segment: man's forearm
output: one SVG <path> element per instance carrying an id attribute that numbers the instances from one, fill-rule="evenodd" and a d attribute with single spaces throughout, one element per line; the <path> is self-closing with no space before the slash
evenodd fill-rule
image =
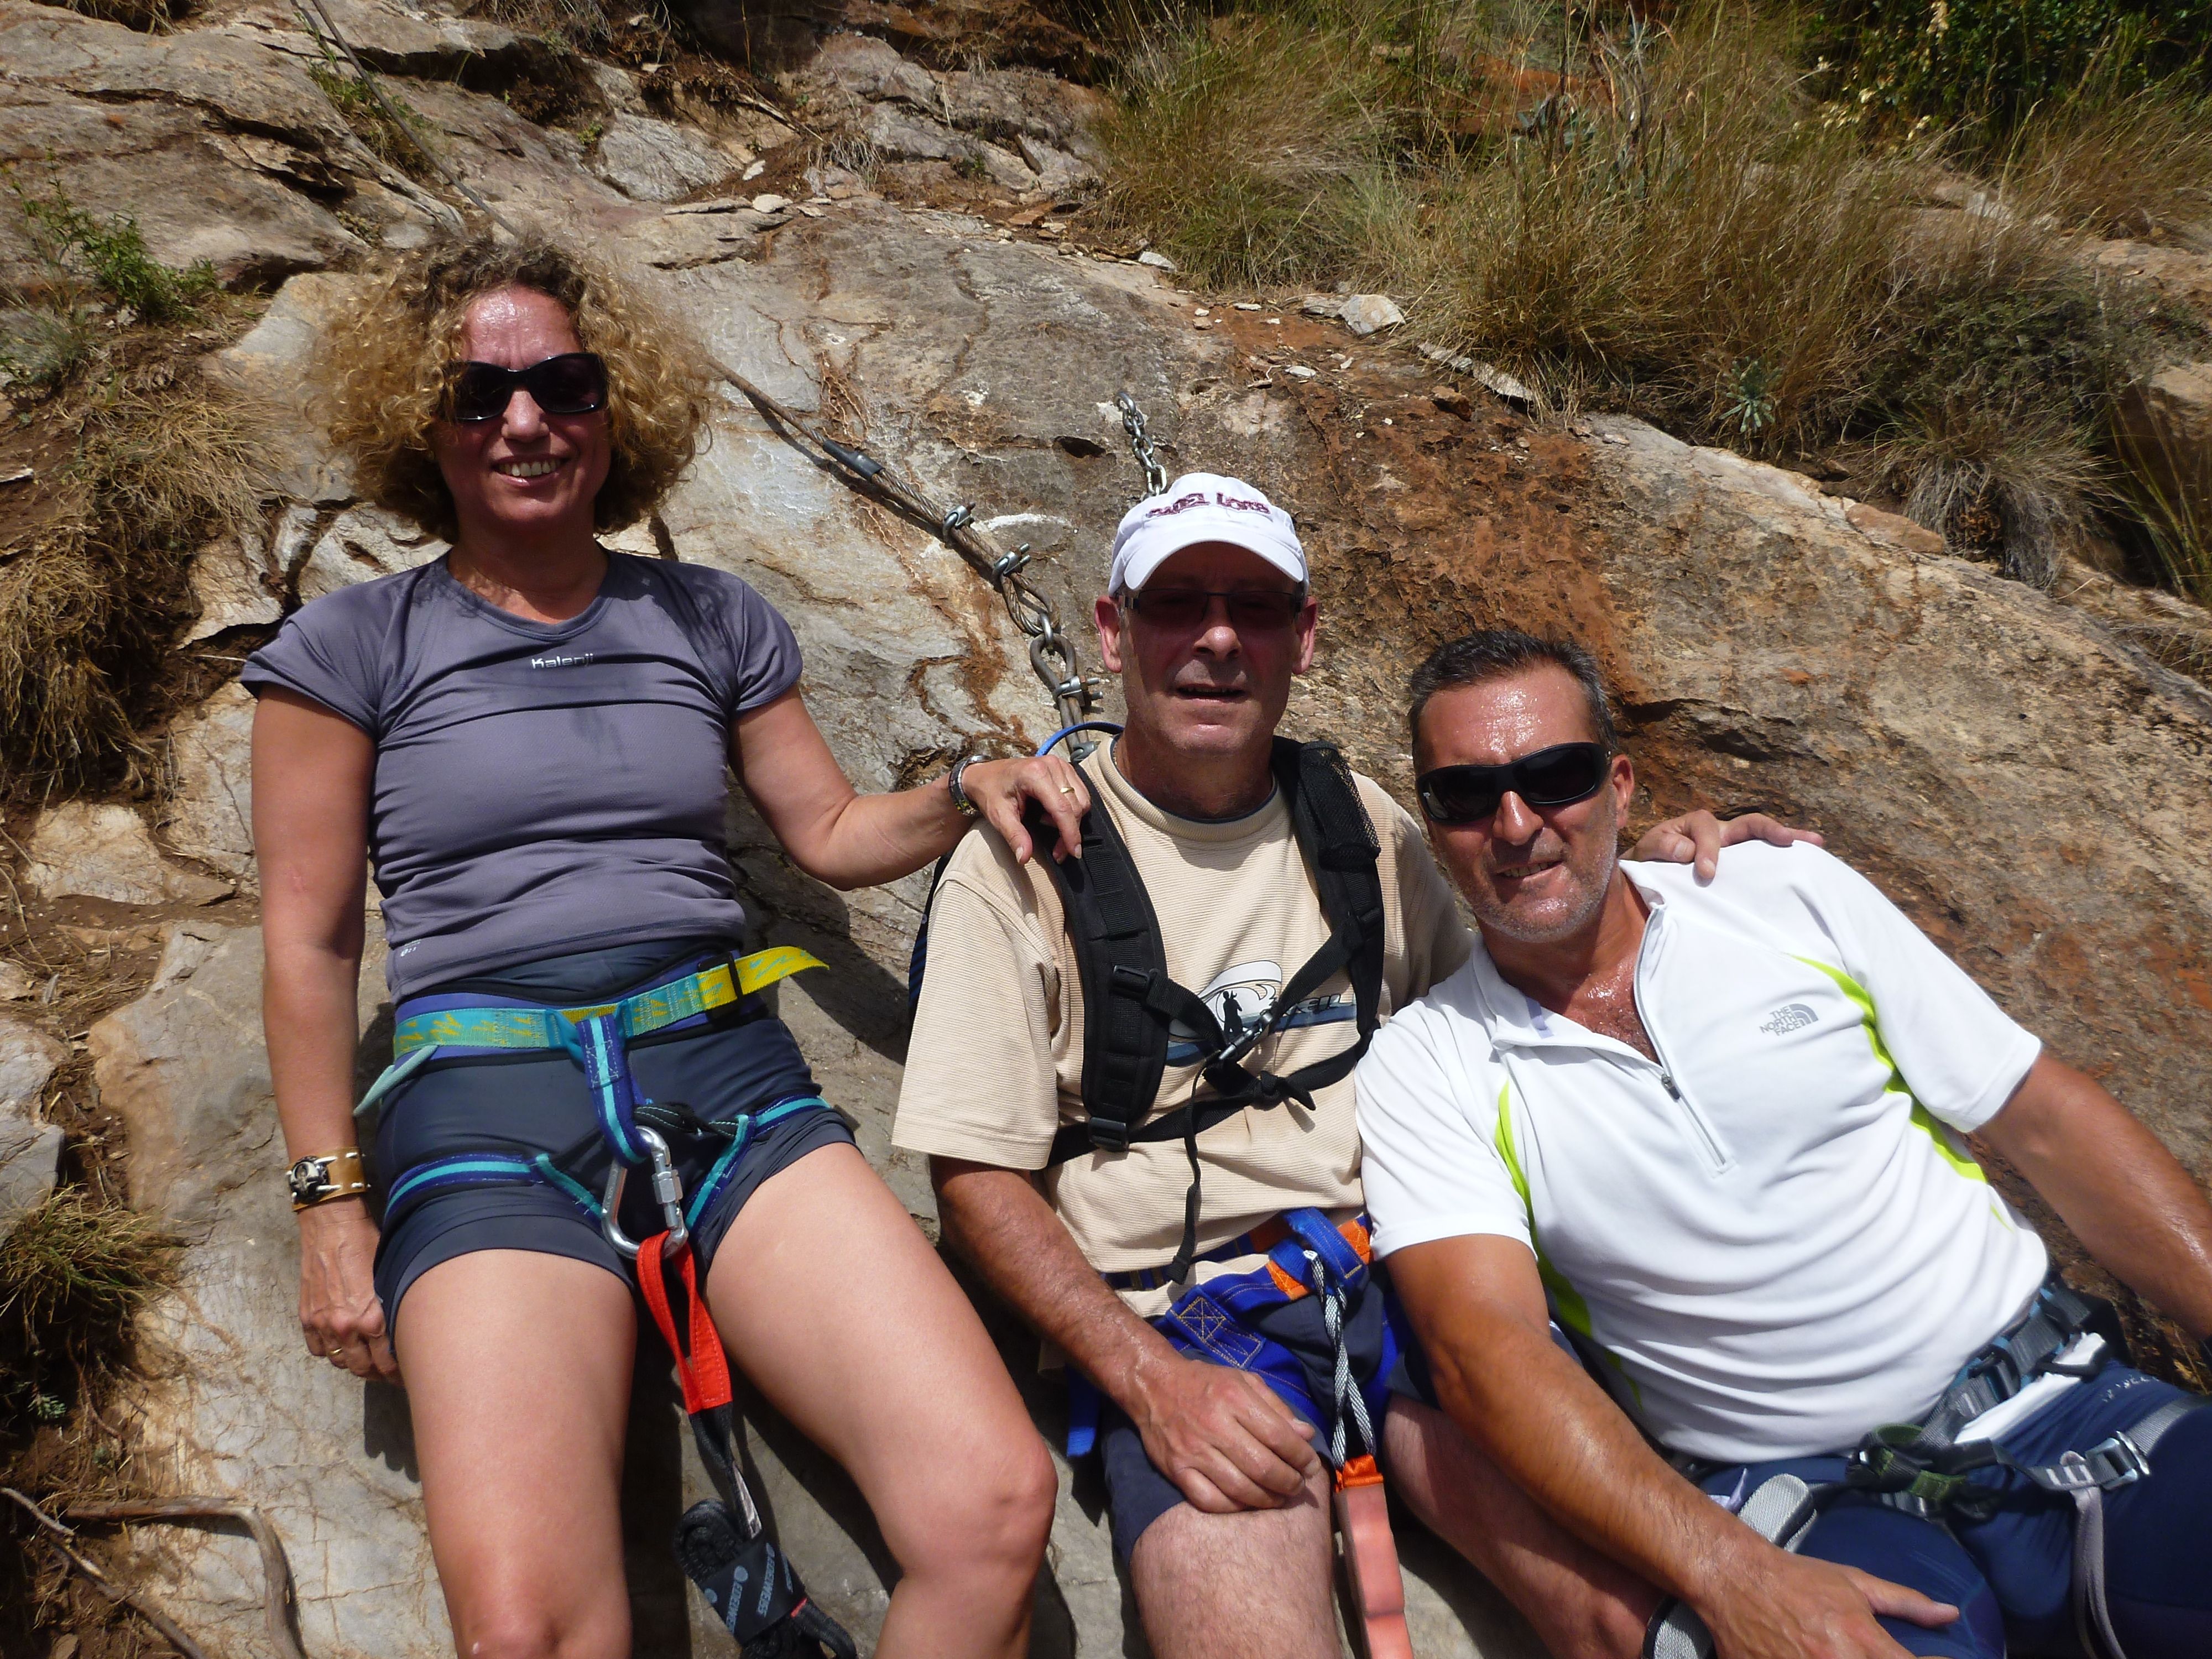
<path id="1" fill-rule="evenodd" d="M 1092 1382 L 1127 1409 L 1133 1404 L 1147 1369 L 1177 1358 L 1165 1340 L 1126 1306 L 1082 1255 L 1073 1237 L 1027 1176 L 1020 1172 L 943 1158 L 931 1159 L 945 1238 L 1033 1328 L 1066 1352 Z"/>
<path id="2" fill-rule="evenodd" d="M 1524 1245 L 1503 1239 L 1469 1236 L 1413 1247 L 1390 1256 L 1392 1278 L 1422 1339 L 1441 1403 L 1455 1423 L 1512 1480 L 1585 1543 L 1698 1609 L 1771 1547 L 1713 1504 L 1651 1450 L 1626 1415 L 1553 1340 L 1533 1260 Z"/>
<path id="3" fill-rule="evenodd" d="M 1983 1128 L 1982 1136 L 2038 1190 L 2100 1263 L 2201 1340 L 2212 1334 L 2212 1202 L 2160 1141 L 2093 1079 L 2047 1054 L 2038 1060 L 2006 1107 Z"/>
<path id="4" fill-rule="evenodd" d="M 1653 1583 L 1698 1606 L 1727 1577 L 1726 1566 L 1755 1535 L 1740 1526 L 1651 1451 L 1621 1411 L 1542 1333 L 1516 1321 L 1498 1321 L 1481 1338 L 1480 1362 L 1466 1366 L 1431 1355 L 1443 1403 L 1464 1431 L 1571 1532 Z"/>

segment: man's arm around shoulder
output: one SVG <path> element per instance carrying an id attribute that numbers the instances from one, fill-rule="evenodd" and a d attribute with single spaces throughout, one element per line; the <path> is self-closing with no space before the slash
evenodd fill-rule
<path id="1" fill-rule="evenodd" d="M 1516 1239 L 1474 1233 L 1410 1245 L 1389 1255 L 1391 1277 L 1421 1339 L 1443 1408 L 1472 1439 L 1571 1533 L 1696 1609 L 1713 1633 L 1721 1659 L 1889 1659 L 1903 1651 L 1875 1621 L 1879 1613 L 1929 1626 L 1948 1622 L 1956 1610 L 1854 1570 L 1794 1556 L 1776 1548 L 1711 1501 L 1651 1450 L 1626 1417 L 1552 1339 L 1544 1293 L 1531 1250 Z"/>

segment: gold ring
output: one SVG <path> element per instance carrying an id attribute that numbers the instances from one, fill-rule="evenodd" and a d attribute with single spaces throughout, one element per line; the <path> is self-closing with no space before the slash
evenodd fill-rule
<path id="1" fill-rule="evenodd" d="M 1077 792 L 1073 786 L 1061 786 L 1059 792 L 1064 794 L 1072 794 Z"/>

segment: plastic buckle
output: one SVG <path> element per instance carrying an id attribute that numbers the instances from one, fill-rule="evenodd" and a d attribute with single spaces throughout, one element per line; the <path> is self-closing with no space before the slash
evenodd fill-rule
<path id="1" fill-rule="evenodd" d="M 1095 1151 L 1116 1153 L 1127 1152 L 1132 1144 L 1129 1126 L 1115 1121 L 1094 1115 L 1086 1116 L 1085 1126 Z"/>
<path id="2" fill-rule="evenodd" d="M 2100 1489 L 2130 1485 L 2150 1474 L 2149 1458 L 2124 1432 L 2118 1432 L 2081 1454 L 2083 1462 L 2094 1470 L 2104 1464 L 2111 1465 L 2114 1472 L 2096 1481 Z"/>
<path id="3" fill-rule="evenodd" d="M 662 1211 L 665 1231 L 664 1257 L 672 1257 L 688 1242 L 688 1229 L 682 1207 L 683 1186 L 666 1140 L 656 1131 L 640 1124 L 635 1133 L 647 1149 L 651 1162 L 654 1198 Z M 604 1237 L 626 1260 L 635 1260 L 641 1246 L 624 1234 L 619 1224 L 618 1210 L 626 1186 L 628 1169 L 617 1158 L 611 1169 L 603 1201 L 602 1228 Z"/>

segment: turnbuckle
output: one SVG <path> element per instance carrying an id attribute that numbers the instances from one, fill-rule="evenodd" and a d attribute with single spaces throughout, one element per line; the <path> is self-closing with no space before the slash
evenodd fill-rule
<path id="1" fill-rule="evenodd" d="M 640 1124 L 635 1132 L 650 1154 L 654 1198 L 662 1211 L 665 1236 L 662 1254 L 670 1258 L 688 1242 L 688 1231 L 682 1208 L 683 1187 L 666 1141 L 659 1132 Z M 635 1260 L 641 1246 L 624 1234 L 617 1218 L 629 1168 L 617 1158 L 611 1168 L 603 1200 L 602 1231 L 608 1243 L 626 1260 Z"/>

